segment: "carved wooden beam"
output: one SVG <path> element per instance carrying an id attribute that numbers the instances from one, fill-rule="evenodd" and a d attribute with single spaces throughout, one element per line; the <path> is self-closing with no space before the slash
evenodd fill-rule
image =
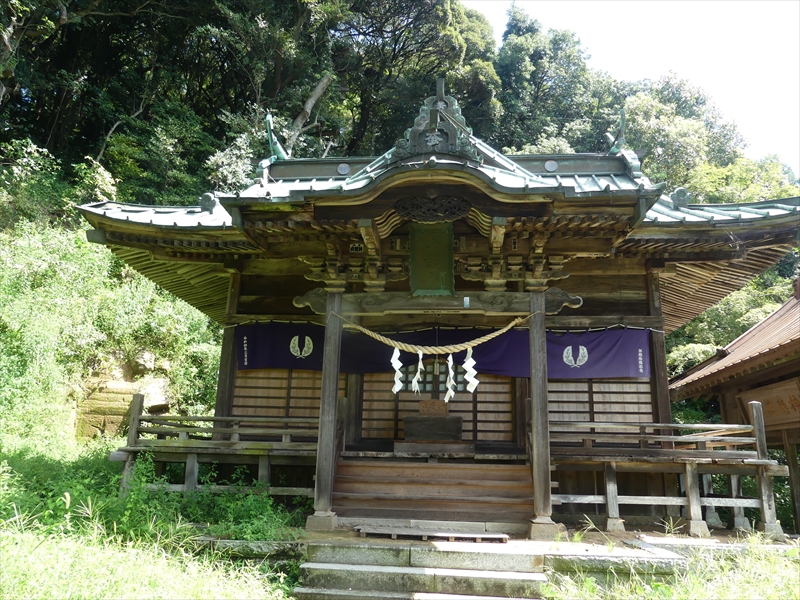
<path id="1" fill-rule="evenodd" d="M 379 294 L 364 293 L 342 294 L 342 312 L 347 315 L 372 316 L 394 314 L 446 314 L 505 315 L 509 316 L 529 314 L 529 294 L 514 292 L 457 292 L 451 297 L 413 297 L 407 292 L 388 292 Z M 545 314 L 554 315 L 560 312 L 564 306 L 579 308 L 582 304 L 582 299 L 571 295 L 558 288 L 549 288 L 545 293 Z M 317 314 L 324 314 L 328 293 L 322 288 L 317 288 L 293 299 L 293 305 L 299 308 L 308 307 Z"/>
<path id="2" fill-rule="evenodd" d="M 369 256 L 374 256 L 380 258 L 381 252 L 381 239 L 378 231 L 372 219 L 359 219 L 358 223 L 358 227 L 362 237 Z"/>

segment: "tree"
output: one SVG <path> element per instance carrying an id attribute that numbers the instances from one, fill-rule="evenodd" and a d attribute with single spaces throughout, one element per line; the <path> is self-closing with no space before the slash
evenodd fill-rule
<path id="1" fill-rule="evenodd" d="M 350 6 L 347 16 L 334 30 L 335 42 L 334 58 L 337 74 L 348 90 L 344 105 L 349 113 L 345 154 L 375 154 L 387 150 L 410 124 L 418 108 L 418 103 L 407 100 L 426 96 L 423 90 L 432 90 L 432 81 L 438 76 L 461 72 L 463 84 L 486 75 L 486 85 L 480 85 L 484 94 L 483 106 L 492 106 L 489 96 L 493 91 L 491 70 L 486 58 L 492 55 L 486 40 L 469 48 L 462 31 L 466 31 L 468 39 L 473 41 L 480 32 L 486 30 L 485 21 L 472 11 L 466 12 L 456 0 L 421 0 L 411 3 L 400 0 L 355 0 Z"/>
<path id="2" fill-rule="evenodd" d="M 800 186 L 790 180 L 791 172 L 782 164 L 777 156 L 769 156 L 759 161 L 755 161 L 741 156 L 725 166 L 719 166 L 704 162 L 692 169 L 688 176 L 686 187 L 694 196 L 696 201 L 703 203 L 743 203 L 796 196 L 800 196 Z"/>

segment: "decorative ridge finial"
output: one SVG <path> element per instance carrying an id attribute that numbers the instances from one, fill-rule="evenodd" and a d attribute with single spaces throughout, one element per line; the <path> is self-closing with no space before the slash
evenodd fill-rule
<path id="1" fill-rule="evenodd" d="M 606 142 L 610 145 L 609 154 L 616 154 L 623 150 L 625 143 L 626 116 L 624 107 L 622 107 L 620 111 L 620 115 L 617 130 L 613 136 L 609 131 L 604 135 Z"/>
<path id="2" fill-rule="evenodd" d="M 445 94 L 445 78 L 438 78 L 436 82 L 436 95 L 426 98 L 412 127 L 405 131 L 404 137 L 397 141 L 391 155 L 392 161 L 419 154 L 451 154 L 479 162 L 483 162 L 483 157 L 478 151 L 471 138 L 472 130 L 467 125 L 457 101 L 454 97 Z"/>

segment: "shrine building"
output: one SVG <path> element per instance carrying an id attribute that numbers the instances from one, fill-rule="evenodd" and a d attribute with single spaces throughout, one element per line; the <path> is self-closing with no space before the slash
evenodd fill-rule
<path id="1" fill-rule="evenodd" d="M 207 192 L 195 207 L 164 207 L 101 202 L 79 208 L 92 226 L 88 239 L 104 245 L 133 268 L 225 327 L 214 418 L 142 414 L 140 395 L 134 399 L 127 444 L 113 455 L 129 473 L 139 452 L 150 451 L 157 464 L 181 463 L 183 477 L 168 484 L 176 492 L 197 489 L 199 464 L 249 465 L 255 492 L 314 497 L 308 529 L 350 528 L 376 519 L 400 525 L 436 521 L 468 521 L 485 530 L 553 537 L 561 523 L 576 523 L 586 514 L 613 531 L 638 523 L 650 524 L 683 511 L 692 535 L 708 535 L 706 518 L 717 507 L 758 508 L 763 531 L 780 538 L 770 478 L 788 473 L 767 454 L 761 403 L 740 404 L 748 419 L 723 425 L 673 425 L 663 337 L 779 261 L 798 241 L 800 197 L 745 204 L 695 205 L 683 189 L 668 196 L 643 176 L 636 154 L 617 143 L 608 154 L 506 156 L 475 137 L 441 79 L 433 96 L 425 99 L 413 124 L 389 151 L 377 158 L 263 159 L 251 186 L 236 193 Z M 702 483 L 713 474 L 728 475 L 733 483 L 727 498 L 709 497 Z M 735 484 L 742 475 L 758 477 L 758 497 L 742 498 Z"/>

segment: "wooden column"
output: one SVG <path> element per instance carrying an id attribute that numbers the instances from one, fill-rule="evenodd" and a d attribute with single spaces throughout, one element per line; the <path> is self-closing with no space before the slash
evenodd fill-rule
<path id="1" fill-rule="evenodd" d="M 651 376 L 652 388 L 655 400 L 655 421 L 662 423 L 671 423 L 671 409 L 669 395 L 669 384 L 666 363 L 665 336 L 664 331 L 650 330 L 652 357 L 651 356 L 652 370 Z M 659 277 L 656 272 L 647 273 L 648 312 L 652 316 L 662 316 L 662 310 L 660 298 Z M 662 431 L 662 435 L 669 435 L 672 431 L 666 432 Z M 672 442 L 665 442 L 672 448 Z"/>
<path id="2" fill-rule="evenodd" d="M 751 525 L 744 512 L 744 508 L 740 506 L 735 506 L 730 508 L 731 514 L 731 519 L 728 524 L 728 528 L 733 530 L 748 531 L 752 531 Z M 740 475 L 729 475 L 729 497 L 734 498 L 741 497 L 741 482 Z"/>
<path id="3" fill-rule="evenodd" d="M 689 534 L 698 537 L 709 537 L 710 535 L 706 522 L 702 518 L 702 512 L 700 498 L 697 463 L 691 462 L 685 463 L 685 485 L 686 491 Z"/>
<path id="4" fill-rule="evenodd" d="M 186 458 L 184 480 L 184 492 L 189 492 L 193 491 L 197 488 L 198 480 L 198 457 L 196 453 L 189 453 Z"/>
<path id="5" fill-rule="evenodd" d="M 790 495 L 793 510 L 794 520 L 794 527 L 795 533 L 800 532 L 800 465 L 798 461 L 798 448 L 796 444 L 790 440 L 787 429 L 782 429 L 782 436 L 789 473 Z"/>
<path id="6" fill-rule="evenodd" d="M 724 529 L 724 526 L 716 510 L 714 505 L 707 505 L 705 508 L 705 521 L 709 527 L 717 529 Z M 709 497 L 714 495 L 712 474 L 704 474 L 700 476 L 701 484 L 701 495 L 704 497 Z M 699 450 L 706 450 L 707 446 L 706 442 L 698 442 L 697 446 Z"/>
<path id="7" fill-rule="evenodd" d="M 346 397 L 345 410 L 341 415 L 344 426 L 344 438 L 345 444 L 352 444 L 360 441 L 361 435 L 360 427 L 361 423 L 360 415 L 360 411 L 363 395 L 363 374 L 348 374 L 346 382 Z"/>
<path id="8" fill-rule="evenodd" d="M 532 441 L 531 448 L 531 460 L 534 500 L 534 513 L 529 532 L 531 537 L 540 537 L 554 535 L 559 530 L 551 518 L 552 510 L 550 468 L 550 454 L 548 398 L 547 355 L 545 319 L 545 291 L 530 291 L 530 306 L 531 316 L 529 330 L 530 352 L 530 389 L 532 409 L 531 420 Z"/>
<path id="9" fill-rule="evenodd" d="M 235 380 L 238 366 L 234 326 L 226 326 L 223 332 L 215 409 L 214 417 L 228 417 L 232 415 L 232 409 Z M 226 310 L 226 316 L 233 316 L 237 313 L 241 282 L 241 275 L 237 273 L 232 273 L 230 279 Z"/>
<path id="10" fill-rule="evenodd" d="M 341 292 L 329 292 L 327 298 L 325 336 L 324 340 L 321 393 L 314 504 L 315 514 L 308 517 L 306 529 L 334 529 L 337 525 L 336 514 L 331 511 L 332 503 L 332 493 L 335 473 L 338 383 L 342 329 L 342 323 L 340 318 L 342 298 Z"/>
<path id="11" fill-rule="evenodd" d="M 613 462 L 608 462 L 603 464 L 605 465 L 605 488 L 607 517 L 605 525 L 606 531 L 625 531 L 623 520 L 620 517 L 618 499 L 618 494 L 616 464 Z"/>
<path id="12" fill-rule="evenodd" d="M 669 396 L 669 386 L 666 361 L 665 336 L 662 323 L 661 331 L 650 329 L 651 367 L 651 392 L 653 396 L 653 421 L 661 423 L 671 423 L 671 408 Z M 647 282 L 648 314 L 652 317 L 663 317 L 660 295 L 660 279 L 656 269 L 663 265 L 648 265 Z M 678 478 L 676 474 L 667 473 L 662 476 L 665 496 L 670 496 L 678 493 Z M 679 506 L 669 505 L 662 509 L 668 517 L 676 517 L 680 515 Z M 674 443 L 667 441 L 661 441 L 662 449 L 674 449 Z M 672 435 L 674 430 L 658 430 L 659 435 Z"/>
<path id="13" fill-rule="evenodd" d="M 132 401 L 129 409 L 130 413 L 126 446 L 130 448 L 135 447 L 139 438 L 139 427 L 144 405 L 145 395 L 137 393 L 133 395 Z M 131 480 L 134 474 L 137 455 L 137 452 L 129 452 L 124 464 L 120 486 L 120 496 L 128 495 Z"/>
<path id="14" fill-rule="evenodd" d="M 759 490 L 761 522 L 757 528 L 769 537 L 783 540 L 784 535 L 781 527 L 777 520 L 773 489 L 771 476 L 767 475 L 765 466 L 757 466 L 757 481 Z M 768 455 L 763 413 L 761 402 L 752 401 L 748 403 L 751 421 L 756 439 L 756 448 L 759 460 L 768 460 Z"/>

